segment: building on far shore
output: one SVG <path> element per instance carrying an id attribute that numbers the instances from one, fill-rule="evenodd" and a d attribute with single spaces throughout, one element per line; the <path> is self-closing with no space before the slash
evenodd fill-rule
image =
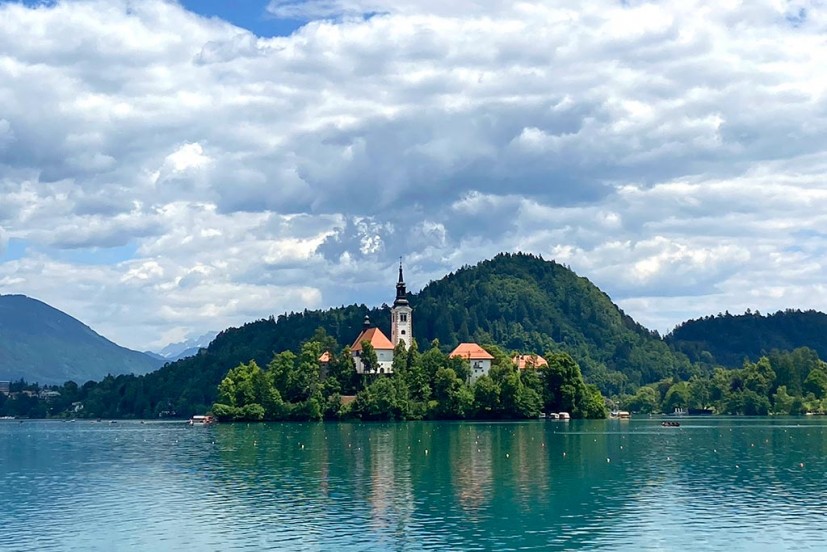
<path id="1" fill-rule="evenodd" d="M 543 366 L 548 366 L 548 362 L 541 356 L 537 355 L 517 355 L 512 358 L 512 361 L 519 370 L 532 369 L 537 369 Z"/>
<path id="2" fill-rule="evenodd" d="M 364 320 L 363 329 L 352 345 L 351 350 L 355 365 L 357 374 L 389 374 L 393 372 L 392 368 L 394 347 L 391 341 L 383 334 L 379 328 L 372 326 L 368 315 L 366 315 Z M 371 369 L 366 367 L 362 360 L 362 353 L 363 351 L 362 342 L 367 341 L 375 350 L 379 365 Z"/>
<path id="3" fill-rule="evenodd" d="M 320 371 L 320 375 L 321 379 L 325 379 L 329 373 L 329 369 L 332 357 L 331 353 L 328 351 L 324 351 L 318 359 Z"/>
<path id="4" fill-rule="evenodd" d="M 0 381 L 0 393 L 7 395 L 10 393 L 10 382 L 8 381 Z"/>
<path id="5" fill-rule="evenodd" d="M 364 320 L 363 329 L 352 345 L 351 350 L 357 373 L 362 374 L 393 374 L 392 366 L 395 346 L 402 341 L 408 349 L 413 341 L 412 320 L 412 309 L 407 298 L 406 285 L 404 281 L 402 265 L 400 261 L 396 293 L 396 297 L 391 310 L 391 339 L 384 335 L 380 329 L 372 326 L 368 314 Z M 362 341 L 368 341 L 373 347 L 376 353 L 379 366 L 370 370 L 366 368 L 362 360 Z M 328 356 L 327 362 L 331 361 Z M 323 363 L 322 357 L 319 362 Z"/>
<path id="6" fill-rule="evenodd" d="M 400 261 L 398 281 L 396 285 L 396 296 L 391 313 L 391 342 L 395 346 L 404 341 L 406 348 L 410 348 L 412 341 L 412 309 L 407 298 L 406 287 L 403 277 L 403 271 L 401 262 Z"/>
<path id="7" fill-rule="evenodd" d="M 461 343 L 448 355 L 451 357 L 458 357 L 467 361 L 470 371 L 470 382 L 472 383 L 480 377 L 489 373 L 493 356 L 476 343 Z"/>

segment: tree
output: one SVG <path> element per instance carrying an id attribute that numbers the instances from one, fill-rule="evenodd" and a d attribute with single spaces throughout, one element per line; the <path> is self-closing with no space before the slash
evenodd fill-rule
<path id="1" fill-rule="evenodd" d="M 824 399 L 827 394 L 827 373 L 823 368 L 819 367 L 811 371 L 804 382 L 804 389 L 805 393 L 811 393 L 818 399 Z"/>
<path id="2" fill-rule="evenodd" d="M 742 396 L 742 413 L 746 415 L 759 415 L 763 416 L 768 414 L 770 409 L 769 399 L 767 397 L 749 389 L 747 389 L 741 392 Z"/>
<path id="3" fill-rule="evenodd" d="M 434 413 L 438 418 L 459 419 L 466 417 L 472 409 L 474 397 L 470 389 L 460 380 L 451 368 L 441 368 L 436 371 L 434 387 L 434 396 L 437 402 L 433 406 Z"/>
<path id="4" fill-rule="evenodd" d="M 261 421 L 268 412 L 262 404 L 267 404 L 271 409 L 272 414 L 279 407 L 280 397 L 254 360 L 246 364 L 241 364 L 231 370 L 220 384 L 218 390 L 218 402 L 214 404 L 212 409 L 214 414 L 222 419 L 230 418 L 240 420 Z"/>
<path id="5" fill-rule="evenodd" d="M 663 412 L 672 412 L 676 409 L 680 408 L 683 409 L 688 408 L 691 399 L 690 388 L 687 382 L 679 382 L 671 386 L 667 392 L 663 402 Z"/>
<path id="6" fill-rule="evenodd" d="M 369 341 L 363 340 L 361 343 L 361 352 L 360 357 L 362 364 L 364 373 L 369 374 L 378 374 L 380 365 L 378 359 L 375 349 Z"/>
<path id="7" fill-rule="evenodd" d="M 287 397 L 290 402 L 301 402 L 309 399 L 320 392 L 319 381 L 320 383 L 320 369 L 318 360 L 322 353 L 320 344 L 311 340 L 302 345 L 298 364 L 289 382 L 288 394 Z"/>
<path id="8" fill-rule="evenodd" d="M 781 385 L 777 390 L 777 391 L 773 396 L 773 405 L 772 412 L 775 414 L 780 414 L 782 415 L 791 414 L 793 409 L 794 397 L 788 394 L 786 386 Z"/>
<path id="9" fill-rule="evenodd" d="M 580 413 L 581 417 L 591 419 L 602 419 L 607 417 L 608 411 L 605 400 L 597 386 L 590 384 L 586 386 L 584 399 L 580 403 Z"/>
<path id="10" fill-rule="evenodd" d="M 506 417 L 527 418 L 536 417 L 540 412 L 542 408 L 542 402 L 536 391 L 525 386 L 516 370 L 512 369 L 505 377 L 501 384 L 501 391 L 500 396 L 503 413 Z"/>
<path id="11" fill-rule="evenodd" d="M 540 368 L 540 377 L 542 384 L 544 409 L 549 412 L 566 412 L 573 413 L 576 408 L 576 402 L 578 394 L 578 389 L 582 384 L 582 375 L 579 367 L 572 357 L 567 353 L 551 353 L 547 359 L 548 365 Z"/>
<path id="12" fill-rule="evenodd" d="M 631 411 L 637 413 L 650 414 L 659 411 L 658 404 L 659 404 L 658 395 L 654 388 L 647 386 L 638 389 L 635 395 L 630 399 L 626 405 L 626 408 Z"/>
<path id="13" fill-rule="evenodd" d="M 709 403 L 710 397 L 710 379 L 695 376 L 689 380 L 689 408 L 695 408 L 702 409 L 706 408 Z"/>
<path id="14" fill-rule="evenodd" d="M 775 374 L 767 357 L 761 357 L 757 363 L 746 363 L 742 372 L 742 376 L 745 388 L 758 394 L 766 397 L 769 393 L 775 381 Z"/>
<path id="15" fill-rule="evenodd" d="M 396 375 L 404 377 L 406 371 L 408 366 L 408 355 L 405 343 L 401 339 L 394 349 L 392 365 L 392 372 Z"/>
<path id="16" fill-rule="evenodd" d="M 476 417 L 487 418 L 493 418 L 497 417 L 501 414 L 500 393 L 500 387 L 488 375 L 484 375 L 477 379 L 473 386 L 474 400 L 474 412 Z"/>
<path id="17" fill-rule="evenodd" d="M 447 366 L 447 357 L 439 350 L 439 341 L 434 339 L 430 349 L 419 357 L 422 367 L 429 380 L 430 381 L 434 381 L 438 370 Z"/>
<path id="18" fill-rule="evenodd" d="M 407 391 L 401 378 L 379 378 L 357 394 L 354 412 L 364 420 L 403 420 L 407 418 L 409 410 Z"/>
<path id="19" fill-rule="evenodd" d="M 267 368 L 274 386 L 279 393 L 289 401 L 289 391 L 292 387 L 292 382 L 294 378 L 293 374 L 295 370 L 296 356 L 292 351 L 284 351 L 273 356 Z"/>
<path id="20" fill-rule="evenodd" d="M 419 402 L 426 402 L 430 399 L 432 392 L 430 381 L 423 365 L 416 341 L 413 341 L 408 351 L 406 360 L 407 364 L 404 374 L 404 378 L 410 394 L 411 400 Z"/>
<path id="21" fill-rule="evenodd" d="M 340 354 L 336 356 L 330 366 L 330 370 L 328 374 L 328 379 L 335 379 L 339 384 L 340 392 L 345 395 L 350 395 L 355 394 L 358 380 L 358 375 L 356 372 L 355 365 L 350 347 L 345 347 Z"/>

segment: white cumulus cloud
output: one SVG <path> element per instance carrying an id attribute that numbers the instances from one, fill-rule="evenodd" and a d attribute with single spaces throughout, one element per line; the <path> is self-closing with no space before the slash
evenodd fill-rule
<path id="1" fill-rule="evenodd" d="M 119 342 L 141 349 L 191 323 L 192 335 L 289 309 L 388 300 L 396 258 L 405 257 L 413 289 L 446 272 L 505 250 L 525 249 L 567 263 L 618 299 L 632 316 L 663 331 L 686 317 L 744 308 L 827 307 L 824 286 L 827 144 L 826 9 L 821 2 L 595 1 L 272 0 L 269 14 L 303 22 L 291 36 L 263 38 L 218 19 L 201 17 L 168 0 L 78 0 L 37 5 L 0 3 L 0 253 L 11 237 L 26 245 L 22 259 L 0 261 L 0 292 L 28 293 L 66 310 Z"/>

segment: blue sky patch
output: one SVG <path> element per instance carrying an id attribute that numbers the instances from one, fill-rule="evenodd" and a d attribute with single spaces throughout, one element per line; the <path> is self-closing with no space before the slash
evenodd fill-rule
<path id="1" fill-rule="evenodd" d="M 5 252 L 0 252 L 0 262 L 4 262 L 16 260 L 24 257 L 26 253 L 27 245 L 25 241 L 17 238 L 11 238 L 9 241 Z"/>
<path id="2" fill-rule="evenodd" d="M 216 17 L 248 30 L 261 37 L 288 36 L 301 27 L 304 22 L 296 20 L 277 19 L 266 11 L 268 1 L 228 0 L 183 0 L 179 2 L 188 10 L 206 17 Z"/>

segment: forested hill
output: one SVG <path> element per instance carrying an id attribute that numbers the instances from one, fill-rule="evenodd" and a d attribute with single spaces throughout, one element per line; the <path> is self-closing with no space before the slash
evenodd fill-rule
<path id="1" fill-rule="evenodd" d="M 626 383 L 647 383 L 675 375 L 687 376 L 691 365 L 684 355 L 675 355 L 660 338 L 635 322 L 612 303 L 609 297 L 586 279 L 557 263 L 526 254 L 500 254 L 494 258 L 459 270 L 429 284 L 419 294 L 408 294 L 413 309 L 414 336 L 422 348 L 437 338 L 445 352 L 465 341 L 496 344 L 508 350 L 540 354 L 562 350 L 570 353 L 580 364 L 587 378 L 607 392 L 616 392 Z M 224 371 L 247 358 L 266 364 L 275 352 L 292 349 L 311 337 L 317 328 L 323 328 L 339 348 L 350 344 L 360 331 L 365 313 L 386 335 L 390 335 L 390 311 L 387 305 L 377 308 L 352 305 L 323 311 L 303 311 L 256 322 L 222 332 L 205 353 L 188 362 L 204 365 L 215 359 Z M 393 298 L 393 282 L 388 283 L 388 296 Z"/>
<path id="2" fill-rule="evenodd" d="M 69 380 L 81 383 L 91 380 L 98 381 L 109 373 L 116 374 L 133 373 L 142 374 L 158 368 L 162 363 L 142 353 L 121 347 L 99 335 L 90 328 L 74 318 L 40 301 L 21 295 L 0 295 L 0 380 L 14 380 L 22 378 L 28 381 L 43 384 L 61 384 Z"/>
<path id="3" fill-rule="evenodd" d="M 438 339 L 449 347 L 466 340 L 497 344 L 509 350 L 541 353 L 560 350 L 568 351 L 580 364 L 589 380 L 609 393 L 616 392 L 624 379 L 634 383 L 648 383 L 668 376 L 684 374 L 689 370 L 689 361 L 682 355 L 675 355 L 658 336 L 635 322 L 613 303 L 610 298 L 587 279 L 557 263 L 526 254 L 501 254 L 493 259 L 460 270 L 426 286 L 419 294 L 410 298 L 414 309 L 414 332 L 418 339 Z"/>
<path id="4" fill-rule="evenodd" d="M 684 322 L 664 338 L 674 347 L 689 356 L 693 361 L 700 361 L 709 364 L 717 363 L 729 367 L 741 367 L 745 358 L 755 361 L 761 356 L 773 350 L 788 351 L 801 347 L 808 347 L 816 351 L 820 358 L 827 358 L 827 314 L 816 311 L 787 310 L 768 315 L 748 312 L 742 315 L 721 314 Z"/>
<path id="5" fill-rule="evenodd" d="M 420 293 L 408 296 L 414 311 L 414 336 L 423 349 L 435 338 L 446 352 L 463 340 L 497 344 L 509 350 L 543 353 L 566 350 L 581 364 L 586 378 L 610 394 L 619 392 L 628 383 L 649 383 L 673 375 L 687 378 L 691 365 L 685 356 L 674 354 L 664 342 L 628 317 L 602 292 L 587 280 L 559 264 L 526 254 L 501 254 L 493 259 L 462 269 L 426 286 Z M 321 327 L 330 338 L 327 347 L 339 348 L 350 345 L 360 330 L 365 313 L 388 335 L 390 328 L 390 314 L 388 305 L 376 308 L 353 305 L 328 310 L 304 311 L 257 321 L 221 332 L 210 345 L 196 356 L 175 362 L 141 378 L 108 378 L 86 399 L 111 406 L 106 416 L 152 416 L 163 410 L 175 410 L 182 415 L 209 408 L 215 400 L 216 387 L 228 370 L 243 362 L 254 360 L 263 366 L 278 352 L 296 349 Z M 395 296 L 394 282 L 388 282 L 388 301 Z"/>

